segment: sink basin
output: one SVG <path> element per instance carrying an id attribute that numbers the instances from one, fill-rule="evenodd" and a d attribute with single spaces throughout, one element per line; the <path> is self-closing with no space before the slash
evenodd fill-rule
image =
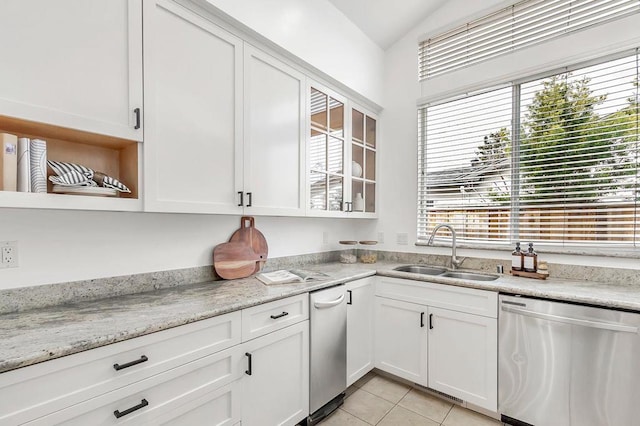
<path id="1" fill-rule="evenodd" d="M 474 273 L 472 272 L 453 271 L 449 271 L 440 275 L 441 277 L 445 277 L 477 281 L 491 281 L 495 280 L 499 278 L 499 276 L 495 275 Z"/>
<path id="2" fill-rule="evenodd" d="M 407 272 L 428 275 L 439 275 L 447 271 L 447 269 L 439 267 L 434 266 L 420 265 L 405 265 L 394 268 L 394 270 L 402 272 Z"/>

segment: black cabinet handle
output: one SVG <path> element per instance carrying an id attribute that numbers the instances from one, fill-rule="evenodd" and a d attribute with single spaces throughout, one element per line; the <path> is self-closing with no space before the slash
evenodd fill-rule
<path id="1" fill-rule="evenodd" d="M 134 111 L 134 113 L 136 117 L 136 123 L 134 127 L 135 130 L 140 129 L 141 123 L 141 112 L 140 108 L 135 108 Z"/>
<path id="2" fill-rule="evenodd" d="M 248 204 L 247 202 L 246 207 L 251 207 L 252 205 L 252 194 L 251 192 L 247 192 L 246 194 L 248 198 Z"/>
<path id="3" fill-rule="evenodd" d="M 434 328 L 433 325 L 433 314 L 429 314 L 429 329 L 433 329 Z"/>
<path id="4" fill-rule="evenodd" d="M 246 352 L 245 355 L 247 356 L 248 360 L 248 368 L 245 372 L 245 374 L 250 375 L 252 375 L 252 354 L 248 352 Z"/>
<path id="5" fill-rule="evenodd" d="M 420 318 L 420 326 L 421 328 L 424 327 L 424 314 L 426 313 L 422 312 L 421 311 Z"/>
<path id="6" fill-rule="evenodd" d="M 121 365 L 117 363 L 113 365 L 113 368 L 117 371 L 136 365 L 144 362 L 149 361 L 148 360 L 147 356 L 143 355 L 140 358 L 140 359 L 129 362 Z"/>
<path id="7" fill-rule="evenodd" d="M 243 206 L 244 204 L 244 193 L 242 191 L 238 191 L 239 199 L 238 207 L 239 206 Z"/>
<path id="8" fill-rule="evenodd" d="M 140 403 L 140 404 L 125 410 L 121 412 L 118 410 L 114 410 L 114 415 L 116 418 L 120 418 L 138 410 L 145 407 L 149 405 L 148 401 L 146 399 L 142 399 Z"/>
<path id="9" fill-rule="evenodd" d="M 347 291 L 349 295 L 349 299 L 347 303 L 347 305 L 352 305 L 352 292 L 351 290 L 347 290 Z"/>
<path id="10" fill-rule="evenodd" d="M 278 319 L 284 317 L 288 315 L 288 312 L 284 312 L 284 310 L 281 314 L 275 315 L 271 315 L 270 318 L 273 319 Z"/>

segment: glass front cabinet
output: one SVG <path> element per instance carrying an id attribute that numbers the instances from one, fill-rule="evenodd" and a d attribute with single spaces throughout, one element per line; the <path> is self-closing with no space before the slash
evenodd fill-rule
<path id="1" fill-rule="evenodd" d="M 319 84 L 311 83 L 308 88 L 309 110 L 309 119 L 307 144 L 308 168 L 308 207 L 307 214 L 313 216 L 353 217 L 377 217 L 376 191 L 377 145 L 377 119 L 375 115 L 356 105 L 344 97 Z"/>

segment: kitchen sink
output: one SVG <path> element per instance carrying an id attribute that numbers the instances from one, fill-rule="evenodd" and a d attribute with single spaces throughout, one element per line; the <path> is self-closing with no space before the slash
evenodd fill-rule
<path id="1" fill-rule="evenodd" d="M 425 275 L 453 278 L 476 281 L 492 281 L 498 279 L 498 275 L 476 273 L 472 272 L 458 271 L 452 271 L 442 267 L 425 265 L 405 265 L 394 268 L 395 271 L 414 273 Z"/>
<path id="2" fill-rule="evenodd" d="M 447 269 L 439 267 L 434 266 L 422 265 L 405 265 L 394 268 L 394 270 L 402 272 L 407 272 L 420 274 L 427 275 L 439 275 L 447 271 Z"/>
<path id="3" fill-rule="evenodd" d="M 491 281 L 495 280 L 500 277 L 496 275 L 486 274 L 482 274 L 470 272 L 453 271 L 449 271 L 439 275 L 442 277 L 455 278 L 467 280 L 480 281 Z"/>

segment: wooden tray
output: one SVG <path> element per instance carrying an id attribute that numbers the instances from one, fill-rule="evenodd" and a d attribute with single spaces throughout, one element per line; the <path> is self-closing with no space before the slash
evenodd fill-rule
<path id="1" fill-rule="evenodd" d="M 522 271 L 510 270 L 511 275 L 516 276 L 545 280 L 548 276 L 547 274 L 540 274 L 536 272 L 530 272 Z"/>

